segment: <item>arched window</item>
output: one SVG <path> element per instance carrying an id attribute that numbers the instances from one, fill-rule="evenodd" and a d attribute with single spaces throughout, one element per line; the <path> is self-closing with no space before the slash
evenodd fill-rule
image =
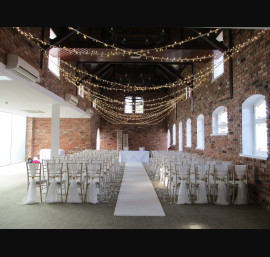
<path id="1" fill-rule="evenodd" d="M 186 147 L 191 147 L 191 119 L 188 119 L 186 122 Z"/>
<path id="2" fill-rule="evenodd" d="M 223 106 L 218 106 L 220 107 L 216 108 L 212 114 L 212 135 L 226 135 L 228 132 L 228 123 L 227 112 L 227 108 Z"/>
<path id="3" fill-rule="evenodd" d="M 96 146 L 96 150 L 100 150 L 100 131 L 98 128 L 97 133 Z"/>
<path id="4" fill-rule="evenodd" d="M 204 149 L 204 117 L 201 113 L 197 118 L 197 149 Z"/>
<path id="5" fill-rule="evenodd" d="M 171 144 L 171 140 L 170 129 L 168 129 L 167 136 L 167 151 L 168 149 L 169 148 Z"/>
<path id="6" fill-rule="evenodd" d="M 258 94 L 249 97 L 243 102 L 242 107 L 242 153 L 241 155 L 253 157 L 258 157 L 267 158 L 267 135 L 266 112 L 266 105 L 265 96 Z"/>
<path id="7" fill-rule="evenodd" d="M 180 120 L 179 125 L 179 151 L 182 151 L 183 150 L 182 143 L 183 145 L 182 140 L 182 123 Z"/>
<path id="8" fill-rule="evenodd" d="M 173 145 L 176 145 L 176 126 L 174 123 L 173 128 Z"/>

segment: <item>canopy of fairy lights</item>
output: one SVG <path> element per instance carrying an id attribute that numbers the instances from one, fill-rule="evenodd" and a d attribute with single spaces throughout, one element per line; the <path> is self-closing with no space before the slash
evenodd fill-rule
<path id="1" fill-rule="evenodd" d="M 177 80 L 171 83 L 144 86 L 126 83 L 120 83 L 99 78 L 99 77 L 75 66 L 70 62 L 65 61 L 60 58 L 58 63 L 55 63 L 59 68 L 61 74 L 64 79 L 76 87 L 83 87 L 85 97 L 92 102 L 95 101 L 97 113 L 107 121 L 114 124 L 137 124 L 154 125 L 164 120 L 174 109 L 175 105 L 186 97 L 186 89 L 188 86 L 193 92 L 197 88 L 206 84 L 203 83 L 216 67 L 227 62 L 231 58 L 240 51 L 244 50 L 247 46 L 259 39 L 267 30 L 261 30 L 253 37 L 221 53 L 204 56 L 198 56 L 195 58 L 172 58 L 156 56 L 152 53 L 161 52 L 169 48 L 182 45 L 192 40 L 195 40 L 201 37 L 207 37 L 213 33 L 218 33 L 220 29 L 211 30 L 204 34 L 200 34 L 196 37 L 190 37 L 180 42 L 175 42 L 172 44 L 157 48 L 136 50 L 123 49 L 113 45 L 108 44 L 83 33 L 71 27 L 68 28 L 74 31 L 85 39 L 94 41 L 101 44 L 105 47 L 112 50 L 105 53 L 101 50 L 86 51 L 82 49 L 74 49 L 52 45 L 34 36 L 31 33 L 23 31 L 20 27 L 14 27 L 20 34 L 35 44 L 48 60 L 53 49 L 59 49 L 75 55 L 95 55 L 109 58 L 115 55 L 135 55 L 148 59 L 157 60 L 161 62 L 166 61 L 178 62 L 182 63 L 189 62 L 198 62 L 212 58 L 216 58 L 222 54 L 224 59 L 215 65 L 211 62 L 198 72 Z M 135 92 L 146 93 L 164 89 L 171 89 L 165 96 L 153 97 L 143 100 L 143 113 L 124 113 L 126 101 L 121 101 L 119 97 L 116 100 L 109 91 L 114 91 L 124 93 L 130 93 Z M 73 74 L 79 74 L 88 75 L 90 78 L 94 78 L 97 82 L 87 81 L 82 81 L 80 77 Z M 132 105 L 136 104 L 133 101 Z M 192 84 L 192 88 L 189 87 Z"/>

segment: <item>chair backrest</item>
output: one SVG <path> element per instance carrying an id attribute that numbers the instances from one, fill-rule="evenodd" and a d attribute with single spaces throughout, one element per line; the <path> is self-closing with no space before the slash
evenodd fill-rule
<path id="1" fill-rule="evenodd" d="M 62 179 L 62 175 L 63 163 L 54 163 L 48 162 L 47 164 L 48 178 L 53 177 L 61 177 Z"/>
<path id="2" fill-rule="evenodd" d="M 245 176 L 247 176 L 247 165 L 234 165 L 235 169 L 236 176 L 241 180 L 244 179 Z"/>
<path id="3" fill-rule="evenodd" d="M 181 166 L 180 164 L 180 169 L 179 173 L 182 179 L 183 178 L 187 178 L 189 175 L 190 169 L 190 165 L 188 164 L 182 164 Z"/>
<path id="4" fill-rule="evenodd" d="M 74 176 L 72 177 L 81 176 L 82 174 L 82 163 L 67 163 L 68 172 L 69 176 Z"/>
<path id="5" fill-rule="evenodd" d="M 228 174 L 229 169 L 229 165 L 217 164 L 215 164 L 216 178 L 218 179 L 222 179 L 226 178 L 226 177 Z"/>
<path id="6" fill-rule="evenodd" d="M 88 164 L 86 165 L 86 169 L 87 175 L 97 174 L 101 172 L 101 164 L 97 163 L 93 164 Z"/>
<path id="7" fill-rule="evenodd" d="M 205 163 L 201 163 L 199 164 L 195 164 L 195 169 L 197 174 L 199 178 L 204 178 L 207 174 L 207 173 L 209 170 L 209 164 Z"/>
<path id="8" fill-rule="evenodd" d="M 40 180 L 41 178 L 41 163 L 26 163 L 27 169 L 27 174 L 28 182 L 30 178 L 37 180 Z"/>

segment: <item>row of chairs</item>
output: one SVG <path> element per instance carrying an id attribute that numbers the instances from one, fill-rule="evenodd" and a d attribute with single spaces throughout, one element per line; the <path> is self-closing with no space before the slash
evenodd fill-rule
<path id="1" fill-rule="evenodd" d="M 51 160 L 43 160 L 42 163 L 26 163 L 27 167 L 27 194 L 23 201 L 25 203 L 34 203 L 38 202 L 35 195 L 35 188 L 39 186 L 40 196 L 40 200 L 42 203 L 42 194 L 46 194 L 46 203 L 59 202 L 65 202 L 76 203 L 86 202 L 97 203 L 101 201 L 108 202 L 110 197 L 112 184 L 115 182 L 115 177 L 119 170 L 119 163 L 114 158 L 110 158 L 107 156 L 109 158 L 97 159 L 88 159 L 88 160 L 77 158 L 55 158 Z"/>
<path id="2" fill-rule="evenodd" d="M 248 192 L 247 188 L 248 182 L 248 165 L 235 165 L 231 162 L 207 159 L 197 155 L 187 153 L 181 154 L 174 154 L 166 152 L 159 152 L 151 155 L 149 167 L 156 177 L 165 187 L 169 196 L 169 201 L 180 204 L 189 203 L 212 203 L 225 205 L 232 204 L 248 204 Z"/>

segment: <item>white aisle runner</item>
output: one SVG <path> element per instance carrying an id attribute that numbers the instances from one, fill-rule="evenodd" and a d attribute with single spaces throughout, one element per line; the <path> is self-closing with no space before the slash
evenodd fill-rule
<path id="1" fill-rule="evenodd" d="M 146 172 L 142 163 L 135 163 L 129 162 L 125 164 L 125 168 L 121 186 L 115 209 L 114 215 L 117 216 L 165 216 L 165 214 L 160 203 L 152 184 Z"/>

